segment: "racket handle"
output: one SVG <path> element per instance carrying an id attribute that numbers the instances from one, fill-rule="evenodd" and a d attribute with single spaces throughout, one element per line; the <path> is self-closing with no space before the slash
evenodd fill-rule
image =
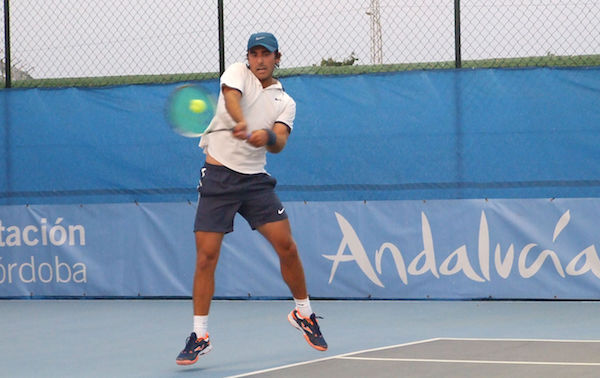
<path id="1" fill-rule="evenodd" d="M 208 134 L 216 132 L 224 131 L 228 131 L 232 133 L 233 133 L 233 129 L 229 128 L 227 128 L 223 129 L 211 130 L 205 133 L 205 135 Z M 251 135 L 251 133 L 248 133 L 245 139 L 248 139 Z"/>

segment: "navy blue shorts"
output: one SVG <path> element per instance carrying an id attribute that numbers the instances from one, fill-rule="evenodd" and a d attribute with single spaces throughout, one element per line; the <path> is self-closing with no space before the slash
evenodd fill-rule
<path id="1" fill-rule="evenodd" d="M 276 179 L 265 173 L 255 174 L 241 174 L 223 166 L 205 164 L 201 171 L 198 189 L 199 194 L 194 227 L 194 231 L 204 231 L 228 233 L 233 231 L 234 217 L 239 212 L 247 221 L 253 230 L 264 224 L 281 220 L 288 218 L 285 210 L 275 191 Z"/>

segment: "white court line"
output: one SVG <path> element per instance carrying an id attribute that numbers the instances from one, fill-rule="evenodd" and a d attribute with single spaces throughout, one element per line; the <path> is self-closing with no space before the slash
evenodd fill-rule
<path id="1" fill-rule="evenodd" d="M 599 343 L 600 340 L 588 339 L 535 339 L 513 338 L 452 338 L 444 337 L 442 338 L 438 338 L 435 340 L 444 341 L 505 341 L 509 341 L 532 342 L 544 342 L 567 343 Z"/>
<path id="2" fill-rule="evenodd" d="M 304 365 L 335 359 L 350 359 L 361 360 L 384 361 L 417 362 L 461 363 L 484 364 L 504 364 L 527 365 L 555 365 L 578 366 L 600 366 L 600 363 L 557 362 L 521 361 L 497 361 L 475 360 L 454 360 L 432 359 L 405 359 L 383 358 L 353 357 L 353 355 L 358 354 L 414 345 L 437 341 L 511 341 L 534 342 L 553 342 L 564 343 L 568 342 L 585 343 L 598 343 L 600 340 L 580 340 L 558 339 L 531 339 L 509 338 L 451 338 L 443 337 L 441 338 L 433 338 L 406 343 L 369 349 L 346 353 L 329 357 L 286 365 L 255 371 L 227 377 L 232 378 L 244 377 Z"/>
<path id="3" fill-rule="evenodd" d="M 400 344 L 389 346 L 381 347 L 353 352 L 338 355 L 307 361 L 285 365 L 251 372 L 241 374 L 227 377 L 228 378 L 234 378 L 243 377 L 289 368 L 304 365 L 335 359 L 350 356 L 355 354 L 362 353 L 377 351 L 382 350 L 413 345 L 429 342 L 440 340 L 437 338 L 432 338 L 434 339 L 429 339 Z"/>
<path id="4" fill-rule="evenodd" d="M 401 358 L 382 358 L 356 357 L 342 356 L 338 359 L 353 360 L 376 361 L 401 362 L 425 362 L 429 363 L 433 362 L 438 363 L 453 363 L 476 364 L 493 364 L 516 365 L 550 365 L 573 366 L 600 366 L 600 363 L 570 362 L 562 362 L 526 361 L 506 361 L 496 360 L 498 361 L 490 360 L 458 360 L 436 359 Z"/>

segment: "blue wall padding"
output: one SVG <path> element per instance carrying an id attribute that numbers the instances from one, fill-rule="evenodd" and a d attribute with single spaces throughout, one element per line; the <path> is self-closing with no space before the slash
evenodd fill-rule
<path id="1" fill-rule="evenodd" d="M 282 200 L 377 200 L 469 198 L 598 197 L 600 192 L 600 67 L 573 69 L 495 69 L 422 71 L 346 76 L 301 76 L 282 78 L 284 86 L 297 102 L 297 115 L 294 129 L 285 150 L 278 155 L 270 155 L 267 170 L 278 179 Z M 12 89 L 0 90 L 0 204 L 45 203 L 104 203 L 138 201 L 196 201 L 195 187 L 204 157 L 197 145 L 198 140 L 179 136 L 169 129 L 163 116 L 165 100 L 177 84 L 162 85 L 136 85 L 100 88 Z M 218 81 L 202 82 L 215 94 L 218 90 Z"/>

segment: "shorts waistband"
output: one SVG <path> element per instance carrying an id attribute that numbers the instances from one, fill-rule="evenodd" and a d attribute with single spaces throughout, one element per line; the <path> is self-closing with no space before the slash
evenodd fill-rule
<path id="1" fill-rule="evenodd" d="M 260 173 L 250 174 L 238 172 L 227 167 L 228 166 L 221 165 L 217 165 L 208 163 L 204 163 L 204 167 L 206 168 L 210 168 L 212 170 L 219 170 L 224 172 L 228 172 L 239 175 L 244 176 L 250 176 L 261 175 L 265 173 Z"/>

